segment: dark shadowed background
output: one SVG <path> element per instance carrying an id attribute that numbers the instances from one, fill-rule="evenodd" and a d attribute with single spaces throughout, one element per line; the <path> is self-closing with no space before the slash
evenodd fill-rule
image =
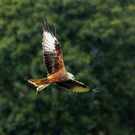
<path id="1" fill-rule="evenodd" d="M 0 135 L 135 135 L 135 0 L 36 0 L 0 0 Z M 78 80 L 86 83 L 89 87 L 95 90 L 82 94 L 77 94 L 66 91 L 62 92 L 59 92 L 60 88 L 57 86 L 51 86 L 49 87 L 38 95 L 35 94 L 35 89 L 30 87 L 26 80 L 32 78 L 39 78 L 47 75 L 46 67 L 43 65 L 41 39 L 42 41 L 42 29 L 41 24 L 46 17 L 49 23 L 56 26 L 57 32 L 63 51 L 66 68 L 75 75 Z"/>

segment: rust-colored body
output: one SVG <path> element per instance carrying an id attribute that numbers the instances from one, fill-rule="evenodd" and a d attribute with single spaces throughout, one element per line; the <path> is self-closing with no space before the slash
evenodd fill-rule
<path id="1" fill-rule="evenodd" d="M 66 74 L 65 68 L 63 68 L 58 71 L 50 75 L 48 75 L 47 79 L 48 83 L 55 83 L 63 81 L 68 79 L 67 75 Z"/>

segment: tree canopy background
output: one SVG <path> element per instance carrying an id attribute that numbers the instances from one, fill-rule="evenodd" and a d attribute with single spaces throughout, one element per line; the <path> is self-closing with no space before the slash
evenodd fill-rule
<path id="1" fill-rule="evenodd" d="M 0 134 L 4 135 L 85 135 L 135 135 L 135 51 L 135 0 L 49 0 L 0 0 L 0 77 Z M 46 17 L 49 23 L 55 25 L 60 42 L 63 50 L 65 63 L 66 67 L 70 72 L 74 73 L 77 79 L 85 82 L 88 86 L 94 90 L 88 93 L 82 94 L 75 94 L 67 91 L 59 92 L 59 86 L 53 86 L 49 87 L 37 96 L 35 93 L 35 89 L 28 86 L 27 79 L 46 76 L 47 71 L 42 61 L 42 50 L 41 46 L 42 34 L 42 29 L 41 24 Z"/>

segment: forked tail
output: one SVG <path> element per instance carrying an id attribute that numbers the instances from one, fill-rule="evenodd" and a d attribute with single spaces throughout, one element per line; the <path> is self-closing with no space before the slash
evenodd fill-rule
<path id="1" fill-rule="evenodd" d="M 46 78 L 41 78 L 43 79 L 32 79 L 28 80 L 29 83 L 33 85 L 37 88 L 37 92 L 41 91 L 47 87 L 50 83 L 49 84 Z"/>

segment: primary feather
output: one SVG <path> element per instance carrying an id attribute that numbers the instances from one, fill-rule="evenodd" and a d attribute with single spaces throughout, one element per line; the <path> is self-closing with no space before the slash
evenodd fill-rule
<path id="1" fill-rule="evenodd" d="M 55 43 L 57 39 L 56 38 L 56 37 L 49 32 L 47 31 L 43 31 L 43 40 L 42 45 L 43 43 L 43 49 L 47 52 L 54 53 L 55 49 Z"/>

